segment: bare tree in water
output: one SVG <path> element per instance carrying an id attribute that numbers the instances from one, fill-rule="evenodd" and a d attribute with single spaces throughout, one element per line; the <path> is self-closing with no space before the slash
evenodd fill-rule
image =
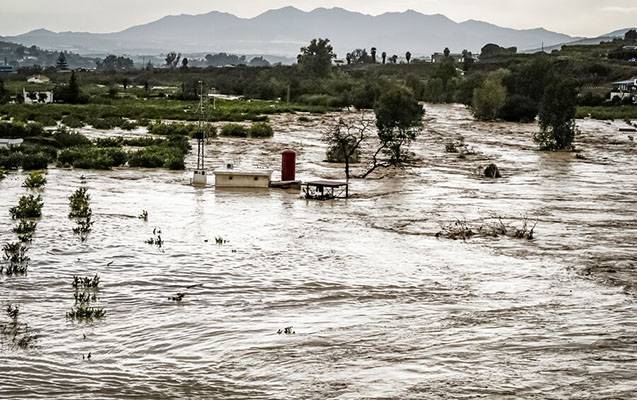
<path id="1" fill-rule="evenodd" d="M 328 152 L 332 152 L 336 156 L 334 161 L 343 162 L 345 165 L 345 171 L 346 179 L 349 183 L 350 175 L 350 163 L 357 162 L 361 144 L 371 136 L 370 133 L 374 126 L 375 122 L 373 118 L 367 118 L 363 112 L 356 118 L 351 118 L 347 119 L 342 117 L 333 125 L 327 128 L 323 134 L 323 140 L 328 146 Z M 345 196 L 348 197 L 348 191 Z"/>

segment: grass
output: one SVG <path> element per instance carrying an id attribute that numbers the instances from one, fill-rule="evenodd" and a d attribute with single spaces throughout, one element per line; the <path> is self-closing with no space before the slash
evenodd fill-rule
<path id="1" fill-rule="evenodd" d="M 616 120 L 637 119 L 637 106 L 601 106 L 597 107 L 581 106 L 577 108 L 577 118 L 586 118 L 590 116 L 591 118 L 601 120 Z"/>
<path id="2" fill-rule="evenodd" d="M 200 118 L 197 112 L 198 102 L 167 99 L 150 99 L 146 100 L 128 99 L 121 99 L 100 104 L 94 103 L 74 105 L 68 104 L 45 104 L 41 105 L 7 104 L 0 106 L 0 116 L 12 117 L 17 121 L 39 121 L 50 127 L 57 121 L 65 121 L 76 127 L 93 122 L 102 123 L 109 123 L 101 126 L 120 126 L 123 122 L 122 118 L 130 119 L 139 121 L 143 119 L 160 120 L 196 121 Z M 331 109 L 326 106 L 318 105 L 314 106 L 261 100 L 217 100 L 215 109 L 210 108 L 207 118 L 210 122 L 221 121 L 262 121 L 264 115 L 282 113 L 305 112 L 325 112 Z"/>

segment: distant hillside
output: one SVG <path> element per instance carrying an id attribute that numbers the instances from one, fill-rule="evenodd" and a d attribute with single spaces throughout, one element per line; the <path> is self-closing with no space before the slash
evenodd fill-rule
<path id="1" fill-rule="evenodd" d="M 377 16 L 372 16 L 337 8 L 328 9 L 322 8 L 307 12 L 291 7 L 268 11 L 254 18 L 247 19 L 220 12 L 211 12 L 207 14 L 168 16 L 147 24 L 132 27 L 120 32 L 103 34 L 72 32 L 56 33 L 42 29 L 5 39 L 15 42 L 47 48 L 68 50 L 84 54 L 124 53 L 131 54 L 157 54 L 172 50 L 188 53 L 225 51 L 240 54 L 266 54 L 294 57 L 301 47 L 316 37 L 327 37 L 331 39 L 340 58 L 353 49 L 376 47 L 381 51 L 401 55 L 410 50 L 415 55 L 428 55 L 448 47 L 453 51 L 470 50 L 476 52 L 486 43 L 493 42 L 506 47 L 515 46 L 522 50 L 540 47 L 542 41 L 548 46 L 567 42 L 577 39 L 566 35 L 541 29 L 515 30 L 473 20 L 457 23 L 442 15 L 426 15 L 413 11 L 387 13 Z"/>
<path id="2" fill-rule="evenodd" d="M 0 63 L 5 63 L 13 66 L 17 68 L 25 66 L 29 66 L 38 65 L 42 67 L 55 66 L 59 55 L 59 51 L 44 50 L 34 45 L 28 47 L 23 45 L 4 41 L 0 41 Z M 69 68 L 93 68 L 96 64 L 94 58 L 86 57 L 68 51 L 65 55 Z"/>
<path id="3" fill-rule="evenodd" d="M 628 31 L 632 29 L 637 29 L 637 28 L 624 28 L 593 38 L 584 38 L 576 40 L 558 44 L 551 46 L 546 46 L 545 44 L 544 51 L 546 52 L 550 52 L 554 50 L 559 50 L 565 45 L 598 45 L 603 42 L 608 42 L 613 40 L 617 38 L 623 38 Z M 542 50 L 540 47 L 525 51 L 528 53 L 538 52 Z"/>

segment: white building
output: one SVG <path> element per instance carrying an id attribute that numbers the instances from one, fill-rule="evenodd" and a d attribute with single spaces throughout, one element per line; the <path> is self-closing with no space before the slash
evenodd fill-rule
<path id="1" fill-rule="evenodd" d="M 46 104 L 53 103 L 53 91 L 31 92 L 27 92 L 25 88 L 23 88 L 23 98 L 25 104 Z"/>
<path id="2" fill-rule="evenodd" d="M 623 101 L 626 98 L 632 98 L 633 102 L 637 102 L 637 77 L 629 80 L 614 82 L 613 87 L 611 91 L 610 98 L 611 102 L 614 98 L 618 98 Z"/>
<path id="3" fill-rule="evenodd" d="M 21 145 L 23 143 L 23 139 L 6 139 L 0 138 L 0 149 L 7 149 L 12 147 Z"/>

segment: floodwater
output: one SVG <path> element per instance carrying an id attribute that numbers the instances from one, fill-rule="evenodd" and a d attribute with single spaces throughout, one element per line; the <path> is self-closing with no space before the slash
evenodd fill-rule
<path id="1" fill-rule="evenodd" d="M 353 199 L 323 202 L 305 201 L 294 192 L 197 189 L 188 186 L 188 173 L 138 170 L 93 171 L 49 170 L 42 217 L 29 254 L 32 260 L 27 277 L 0 277 L 0 305 L 20 304 L 22 320 L 38 331 L 37 347 L 29 351 L 0 348 L 0 398 L 172 398 L 387 399 L 527 398 L 632 399 L 637 391 L 637 324 L 635 250 L 637 239 L 637 145 L 617 130 L 624 122 L 578 121 L 582 132 L 576 144 L 586 159 L 576 159 L 573 153 L 548 154 L 536 151 L 531 139 L 534 124 L 475 123 L 464 107 L 427 105 L 425 129 L 412 148 L 418 160 L 415 165 L 389 175 L 352 183 Z M 278 132 L 269 142 L 219 138 L 208 146 L 208 166 L 279 167 L 279 151 L 287 147 L 298 150 L 298 177 L 342 178 L 342 168 L 325 163 L 320 129 L 335 116 L 324 115 L 302 124 L 293 116 L 273 116 Z M 519 227 L 524 216 L 537 223 L 534 240 L 477 237 L 463 242 L 434 237 L 442 225 L 460 218 L 475 226 L 497 217 Z M 73 305 L 72 275 L 88 276 L 100 274 L 99 304 L 106 309 L 106 318 L 94 323 L 74 323 L 64 317 Z M 72 234 L 73 222 L 68 219 L 68 198 L 85 175 L 96 223 L 86 243 Z M 8 211 L 24 191 L 21 174 L 13 174 L 0 183 L 0 244 L 15 240 Z M 462 138 L 477 153 L 462 159 L 443 150 L 446 141 Z M 497 181 L 481 177 L 481 167 L 495 161 L 504 176 Z M 162 229 L 163 248 L 146 244 L 156 227 Z M 186 294 L 181 303 L 171 300 L 179 291 Z M 294 335 L 276 333 L 291 325 Z M 136 217 L 148 209 L 148 223 Z M 228 243 L 215 245 L 215 237 L 222 237 Z"/>

